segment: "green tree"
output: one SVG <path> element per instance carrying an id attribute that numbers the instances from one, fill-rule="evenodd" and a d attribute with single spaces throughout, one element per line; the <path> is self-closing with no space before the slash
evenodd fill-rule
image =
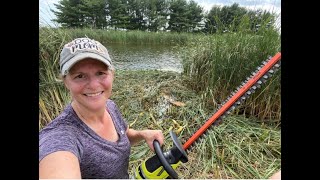
<path id="1" fill-rule="evenodd" d="M 258 29 L 271 28 L 275 28 L 275 25 L 276 15 L 272 13 L 268 12 L 265 10 L 258 9 L 258 10 L 253 11 L 249 11 L 248 15 L 250 18 L 250 29 L 253 31 L 257 32 L 260 30 Z"/>
<path id="2" fill-rule="evenodd" d="M 110 24 L 113 28 L 118 29 L 127 29 L 129 27 L 130 21 L 130 16 L 128 8 L 128 1 L 126 0 L 107 0 L 107 15 L 109 16 L 110 20 Z"/>
<path id="3" fill-rule="evenodd" d="M 168 2 L 165 0 L 148 0 L 148 2 L 146 4 L 146 13 L 145 13 L 147 20 L 148 23 L 147 24 L 148 30 L 156 32 L 156 31 L 160 30 L 164 30 L 166 29 L 167 17 L 169 15 L 168 10 Z"/>
<path id="4" fill-rule="evenodd" d="M 145 10 L 146 4 L 148 0 L 128 0 L 128 10 L 129 12 L 130 22 L 128 26 L 128 29 L 137 30 L 145 30 L 146 28 L 147 21 L 145 17 Z"/>
<path id="5" fill-rule="evenodd" d="M 101 29 L 105 28 L 107 25 L 106 18 L 107 14 L 106 9 L 106 0 L 82 0 L 82 4 L 80 6 L 80 13 L 84 15 L 84 20 L 86 24 L 87 25 L 92 28 L 96 28 Z"/>
<path id="6" fill-rule="evenodd" d="M 197 31 L 202 28 L 203 28 L 203 24 L 200 23 L 202 22 L 204 17 L 203 12 L 203 8 L 197 4 L 194 0 L 191 0 L 187 2 L 186 0 L 171 0 L 170 3 L 169 9 L 170 13 L 170 18 L 168 24 L 169 24 L 169 28 L 171 31 L 182 32 L 192 32 Z"/>
<path id="7" fill-rule="evenodd" d="M 52 11 L 56 16 L 57 17 L 54 21 L 59 23 L 62 27 L 73 28 L 82 28 L 84 27 L 99 28 L 101 29 L 106 27 L 107 24 L 106 19 L 106 0 L 61 0 L 58 4 L 54 4 L 58 10 L 59 11 L 56 11 L 52 10 Z"/>
<path id="8" fill-rule="evenodd" d="M 247 10 L 246 8 L 240 7 L 236 2 L 230 6 L 225 6 L 221 7 L 217 6 L 212 7 L 206 17 L 206 21 L 204 31 L 209 33 L 226 32 L 236 32 L 240 31 L 253 32 L 258 32 L 259 27 L 263 26 L 271 28 L 274 28 L 275 15 L 270 13 L 266 11 L 262 11 L 261 9 L 255 10 Z"/>
<path id="9" fill-rule="evenodd" d="M 169 7 L 170 13 L 170 18 L 168 23 L 169 25 L 168 29 L 172 30 L 170 31 L 181 32 L 186 31 L 187 28 L 188 30 L 189 24 L 187 16 L 187 4 L 186 0 L 172 0 Z"/>
<path id="10" fill-rule="evenodd" d="M 203 8 L 195 2 L 196 1 L 191 0 L 187 6 L 188 11 L 187 12 L 187 17 L 189 24 L 189 29 L 186 31 L 191 32 L 197 31 L 202 28 L 203 28 L 203 24 L 200 24 L 204 17 L 203 12 Z"/>
<path id="11" fill-rule="evenodd" d="M 62 27 L 72 28 L 83 27 L 85 26 L 84 20 L 85 18 L 83 14 L 82 13 L 78 13 L 80 12 L 81 4 L 81 0 L 62 0 L 58 2 L 60 3 L 58 4 L 54 4 L 58 11 L 52 10 L 51 10 L 55 15 L 57 18 L 52 21 L 54 21 L 60 24 L 61 24 Z"/>
<path id="12" fill-rule="evenodd" d="M 224 32 L 237 31 L 237 29 L 241 21 L 241 19 L 247 12 L 246 8 L 240 7 L 239 8 L 239 4 L 235 3 L 230 6 L 217 7 L 213 7 L 209 12 L 207 16 L 207 18 L 205 28 L 207 32 L 214 33 L 219 32 L 217 31 Z"/>

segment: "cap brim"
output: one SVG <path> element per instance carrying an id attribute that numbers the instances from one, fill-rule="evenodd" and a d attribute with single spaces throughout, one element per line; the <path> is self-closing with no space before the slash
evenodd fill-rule
<path id="1" fill-rule="evenodd" d="M 107 65 L 109 68 L 113 68 L 110 62 L 110 61 L 103 57 L 97 54 L 91 53 L 80 53 L 82 54 L 78 54 L 66 62 L 63 66 L 61 70 L 62 75 L 66 75 L 72 66 L 78 62 L 84 59 L 89 58 L 95 59 L 100 61 Z"/>

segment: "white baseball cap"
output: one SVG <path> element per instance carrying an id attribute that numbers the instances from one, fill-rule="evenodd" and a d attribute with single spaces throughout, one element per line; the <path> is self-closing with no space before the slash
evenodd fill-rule
<path id="1" fill-rule="evenodd" d="M 71 67 L 76 63 L 86 58 L 90 58 L 98 60 L 106 64 L 110 69 L 114 69 L 113 65 L 108 52 L 105 46 L 104 46 L 99 42 L 92 39 L 86 38 L 76 38 L 70 42 L 65 45 L 62 50 L 60 56 L 60 72 L 63 76 L 68 74 Z"/>

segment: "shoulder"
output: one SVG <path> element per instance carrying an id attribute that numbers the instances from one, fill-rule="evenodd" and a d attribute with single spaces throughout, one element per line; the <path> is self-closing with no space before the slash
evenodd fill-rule
<path id="1" fill-rule="evenodd" d="M 64 136 L 73 135 L 78 131 L 76 127 L 77 127 L 77 122 L 75 114 L 72 112 L 72 108 L 71 106 L 67 106 L 59 116 L 54 119 L 49 123 L 42 129 L 40 130 L 39 135 L 40 141 L 43 136 L 45 136 L 59 134 L 59 136 Z"/>
<path id="2" fill-rule="evenodd" d="M 80 140 L 79 142 L 78 134 L 79 134 L 75 128 L 71 126 L 58 126 L 54 128 L 46 128 L 42 130 L 39 134 L 39 161 L 40 161 L 45 157 L 50 154 L 59 151 L 67 151 L 72 153 L 80 159 L 82 152 L 82 146 Z"/>
<path id="3" fill-rule="evenodd" d="M 47 140 L 47 139 L 59 141 L 65 141 L 67 137 L 67 139 L 72 139 L 76 138 L 78 132 L 80 131 L 79 127 L 79 122 L 77 119 L 76 115 L 73 110 L 71 106 L 68 105 L 58 117 L 54 119 L 43 128 L 39 133 L 39 140 L 40 146 L 42 142 Z"/>
<path id="4" fill-rule="evenodd" d="M 63 112 L 60 116 L 59 116 L 51 122 L 39 132 L 39 160 L 40 160 L 47 155 L 57 151 L 62 151 L 62 150 L 71 152 L 75 154 L 79 157 L 80 156 L 79 147 L 78 137 L 80 130 L 78 127 L 77 123 L 72 114 Z"/>
<path id="5" fill-rule="evenodd" d="M 41 146 L 41 142 L 48 139 L 48 138 L 53 139 L 59 140 L 63 141 L 66 138 L 72 138 L 76 137 L 77 129 L 76 127 L 69 123 L 52 123 L 42 129 L 39 133 L 39 142 Z"/>
<path id="6" fill-rule="evenodd" d="M 110 111 L 118 113 L 120 113 L 120 111 L 117 105 L 113 100 L 109 99 L 108 99 L 106 103 L 106 108 Z"/>
<path id="7" fill-rule="evenodd" d="M 108 107 L 112 106 L 113 107 L 117 107 L 116 103 L 112 100 L 110 99 L 108 99 L 106 103 L 107 108 Z"/>
<path id="8" fill-rule="evenodd" d="M 73 131 L 62 130 L 58 128 L 56 129 L 49 130 L 47 129 L 45 130 L 40 133 L 39 138 L 39 161 L 43 159 L 46 156 L 52 153 L 59 151 L 66 151 L 70 152 L 74 154 L 79 158 L 81 157 L 81 149 L 81 144 L 78 140 Z"/>

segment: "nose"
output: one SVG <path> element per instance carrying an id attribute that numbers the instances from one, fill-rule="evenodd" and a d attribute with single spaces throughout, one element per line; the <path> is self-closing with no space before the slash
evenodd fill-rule
<path id="1" fill-rule="evenodd" d="M 91 76 L 89 79 L 87 86 L 91 89 L 95 89 L 100 85 L 100 81 L 98 77 L 94 76 Z"/>

